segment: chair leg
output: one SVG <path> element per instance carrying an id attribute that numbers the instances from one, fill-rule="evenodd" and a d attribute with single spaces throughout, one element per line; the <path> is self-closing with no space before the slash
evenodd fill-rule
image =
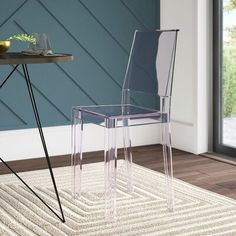
<path id="1" fill-rule="evenodd" d="M 170 128 L 170 124 L 168 123 L 162 123 L 161 131 L 162 135 L 161 134 L 162 140 L 163 151 L 164 165 L 165 173 L 166 177 L 167 197 L 167 204 L 168 208 L 170 211 L 174 211 L 174 199 L 173 180 L 173 175 L 172 156 L 171 136 Z"/>
<path id="2" fill-rule="evenodd" d="M 126 167 L 127 183 L 127 189 L 129 193 L 132 193 L 133 191 L 133 180 L 132 163 L 132 149 L 130 136 L 130 132 L 129 128 L 128 119 L 123 119 L 123 135 L 124 151 L 125 163 Z"/>
<path id="3" fill-rule="evenodd" d="M 83 125 L 82 116 L 81 112 L 76 110 L 77 109 L 73 109 L 72 112 L 72 121 L 71 132 L 72 136 L 71 137 L 72 142 L 71 168 L 72 173 L 71 174 L 71 181 L 72 187 L 71 185 L 72 194 L 73 198 L 77 198 L 75 197 L 81 195 L 81 185 L 82 165 L 82 145 L 83 129 Z"/>
<path id="4" fill-rule="evenodd" d="M 108 220 L 113 220 L 116 216 L 116 185 L 117 163 L 117 154 L 116 133 L 116 120 L 109 120 L 109 119 L 104 122 L 106 123 L 105 130 L 105 136 L 104 134 L 105 140 L 104 156 L 105 170 L 105 218 Z"/>

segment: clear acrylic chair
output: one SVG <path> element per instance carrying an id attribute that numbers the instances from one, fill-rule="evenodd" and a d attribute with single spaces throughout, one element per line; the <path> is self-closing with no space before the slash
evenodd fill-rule
<path id="1" fill-rule="evenodd" d="M 117 161 L 117 150 L 116 129 L 123 126 L 123 132 L 124 154 L 126 166 L 127 178 L 127 188 L 130 193 L 133 189 L 132 176 L 132 154 L 129 127 L 133 125 L 141 125 L 153 123 L 161 123 L 161 137 L 163 149 L 164 167 L 166 179 L 167 206 L 170 211 L 174 211 L 173 174 L 170 123 L 170 116 L 172 85 L 173 79 L 177 38 L 178 30 L 156 30 L 154 31 L 135 31 L 124 82 L 122 90 L 122 99 L 121 104 L 117 105 L 77 106 L 72 108 L 72 156 L 71 160 L 72 168 L 72 193 L 74 197 L 81 194 L 82 162 L 83 151 L 82 142 L 84 127 L 84 122 L 92 122 L 104 127 L 105 145 L 104 144 L 105 180 L 105 215 L 108 219 L 113 218 L 116 214 L 116 183 Z"/>

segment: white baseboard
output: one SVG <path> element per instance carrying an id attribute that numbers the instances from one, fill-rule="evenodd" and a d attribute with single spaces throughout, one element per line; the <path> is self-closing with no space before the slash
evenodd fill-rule
<path id="1" fill-rule="evenodd" d="M 37 129 L 26 129 L 22 130 L 2 131 L 0 133 L 0 154 L 3 159 L 7 161 L 12 160 L 16 160 L 32 158 L 43 157 L 44 155 L 43 149 L 41 143 Z M 71 126 L 58 126 L 56 127 L 49 127 L 43 128 L 44 134 L 48 149 L 49 155 L 52 156 L 62 155 L 71 153 Z M 159 142 L 159 138 L 157 125 L 145 125 L 147 126 L 133 127 L 131 129 L 132 141 L 132 145 L 135 146 L 154 144 Z M 103 150 L 104 146 L 104 141 L 103 128 L 101 127 L 90 124 L 86 124 L 84 128 L 84 143 L 83 147 L 85 152 Z M 121 129 L 118 129 L 118 147 L 122 147 Z"/>
<path id="2" fill-rule="evenodd" d="M 0 131 L 0 154 L 3 159 L 7 161 L 41 157 L 45 156 L 43 150 L 37 129 L 26 129 L 22 130 Z M 48 149 L 49 155 L 52 156 L 62 155 L 71 153 L 71 130 L 70 126 L 58 126 L 54 127 L 47 127 L 43 129 Z M 174 121 L 172 123 L 172 141 L 173 147 L 190 152 L 194 153 L 193 125 Z M 138 146 L 155 144 L 160 143 L 158 124 L 151 124 L 153 125 L 137 126 L 131 127 L 131 134 L 132 146 Z M 84 128 L 84 141 L 83 146 L 85 152 L 103 150 L 104 147 L 103 128 L 92 124 L 86 124 Z M 122 147 L 122 134 L 121 129 L 118 128 L 118 147 Z"/>
<path id="3" fill-rule="evenodd" d="M 172 144 L 174 148 L 192 153 L 197 154 L 195 148 L 194 129 L 194 128 L 193 124 L 185 122 L 176 121 L 172 121 L 171 126 L 172 140 Z"/>

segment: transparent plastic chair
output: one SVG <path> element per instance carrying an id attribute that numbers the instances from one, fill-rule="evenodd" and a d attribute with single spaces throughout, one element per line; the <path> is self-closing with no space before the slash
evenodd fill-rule
<path id="1" fill-rule="evenodd" d="M 173 78 L 178 30 L 173 28 L 173 30 L 135 31 L 124 82 L 122 90 L 122 100 L 120 105 L 76 106 L 72 108 L 72 154 L 71 158 L 72 172 L 72 193 L 74 197 L 81 194 L 82 162 L 83 151 L 82 146 L 84 123 L 89 121 L 104 127 L 105 144 L 104 149 L 105 175 L 105 215 L 108 219 L 113 218 L 116 214 L 116 183 L 117 161 L 117 144 L 116 131 L 118 127 L 122 127 L 123 132 L 124 155 L 126 164 L 127 180 L 127 188 L 129 192 L 133 192 L 132 169 L 132 153 L 129 127 L 133 125 L 142 125 L 154 123 L 161 123 L 161 138 L 163 149 L 164 167 L 166 178 L 167 206 L 170 211 L 174 211 L 173 173 L 170 122 L 170 117 L 171 99 Z"/>

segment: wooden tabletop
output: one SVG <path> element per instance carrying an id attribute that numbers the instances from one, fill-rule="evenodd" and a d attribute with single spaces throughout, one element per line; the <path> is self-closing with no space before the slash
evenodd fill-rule
<path id="1" fill-rule="evenodd" d="M 0 65 L 13 64 L 32 64 L 51 63 L 64 62 L 73 60 L 73 56 L 71 54 L 57 53 L 50 55 L 42 56 L 44 55 L 28 55 L 18 52 L 12 52 L 10 53 L 6 53 L 0 54 Z"/>

